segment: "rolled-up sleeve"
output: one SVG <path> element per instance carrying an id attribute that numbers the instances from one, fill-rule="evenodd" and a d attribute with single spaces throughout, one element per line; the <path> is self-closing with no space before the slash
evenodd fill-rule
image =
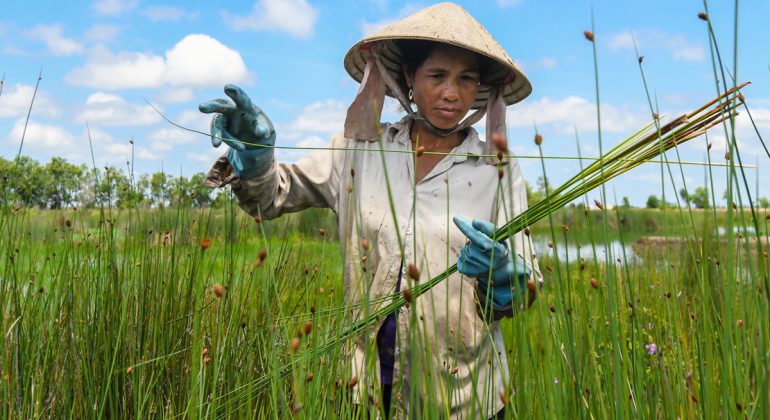
<path id="1" fill-rule="evenodd" d="M 233 179 L 230 183 L 239 206 L 250 215 L 270 219 L 275 218 L 285 213 L 297 212 L 310 207 L 337 209 L 337 201 L 342 168 L 344 167 L 348 142 L 340 135 L 334 137 L 328 149 L 317 150 L 295 163 L 275 162 L 265 174 L 255 179 Z"/>

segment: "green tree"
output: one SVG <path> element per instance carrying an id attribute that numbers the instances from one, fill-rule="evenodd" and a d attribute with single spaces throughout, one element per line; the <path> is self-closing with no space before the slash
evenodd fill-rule
<path id="1" fill-rule="evenodd" d="M 85 165 L 76 165 L 69 163 L 64 159 L 59 157 L 53 157 L 42 169 L 45 180 L 41 186 L 44 197 L 43 199 L 48 207 L 53 209 L 57 209 L 68 206 L 75 201 L 83 176 L 86 171 Z"/>
<path id="2" fill-rule="evenodd" d="M 697 187 L 693 193 L 689 197 L 691 203 L 697 208 L 703 209 L 708 208 L 710 204 L 709 199 L 710 201 L 708 189 L 704 187 Z"/>
<path id="3" fill-rule="evenodd" d="M 646 203 L 646 207 L 656 209 L 660 207 L 660 199 L 655 195 L 650 195 L 647 200 Z"/>
<path id="4" fill-rule="evenodd" d="M 195 207 L 204 207 L 212 205 L 212 189 L 204 185 L 205 173 L 200 172 L 193 175 L 190 179 L 190 193 L 192 205 Z"/>
<path id="5" fill-rule="evenodd" d="M 769 199 L 765 197 L 762 197 L 758 199 L 758 203 L 759 207 L 766 208 L 770 208 L 770 199 Z"/>
<path id="6" fill-rule="evenodd" d="M 169 179 L 167 175 L 163 172 L 155 172 L 150 178 L 150 191 L 153 202 L 156 206 L 162 206 L 166 204 L 167 193 L 168 189 Z"/>

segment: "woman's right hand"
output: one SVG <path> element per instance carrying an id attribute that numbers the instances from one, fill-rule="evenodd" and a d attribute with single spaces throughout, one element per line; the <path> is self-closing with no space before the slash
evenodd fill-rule
<path id="1" fill-rule="evenodd" d="M 213 147 L 219 147 L 223 141 L 231 148 L 227 153 L 227 157 L 234 170 L 235 174 L 241 178 L 252 179 L 265 174 L 272 164 L 273 158 L 273 148 L 276 136 L 273 124 L 260 108 L 254 105 L 246 93 L 235 85 L 229 84 L 224 87 L 225 94 L 231 99 L 220 98 L 199 104 L 199 110 L 204 113 L 215 113 L 216 115 L 212 118 L 210 132 Z"/>

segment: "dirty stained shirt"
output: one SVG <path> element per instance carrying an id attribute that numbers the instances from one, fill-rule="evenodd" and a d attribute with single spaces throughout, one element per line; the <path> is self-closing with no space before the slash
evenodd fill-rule
<path id="1" fill-rule="evenodd" d="M 411 263 L 419 268 L 422 281 L 434 277 L 456 262 L 466 238 L 451 221 L 453 215 L 488 220 L 501 225 L 526 209 L 525 187 L 517 160 L 512 158 L 504 167 L 501 179 L 497 166 L 488 163 L 480 156 L 484 149 L 476 131 L 470 127 L 465 139 L 418 183 L 414 184 L 414 158 L 409 133 L 411 119 L 405 118 L 395 124 L 382 124 L 381 142 L 356 141 L 337 136 L 332 139 L 331 150 L 320 150 L 295 163 L 274 163 L 267 173 L 256 179 L 231 179 L 233 191 L 241 207 L 251 215 L 269 219 L 311 207 L 331 208 L 337 215 L 344 267 L 345 303 L 352 304 L 376 299 L 395 293 L 400 269 L 406 280 L 406 267 Z M 481 317 L 474 289 L 476 279 L 456 273 L 435 286 L 398 314 L 393 395 L 397 416 L 434 406 L 449 412 L 451 418 L 489 418 L 503 408 L 499 395 L 508 384 L 508 366 L 498 318 L 513 315 L 513 307 L 505 308 L 486 320 Z M 354 397 L 360 397 L 363 388 L 379 389 L 380 369 L 374 344 L 383 319 L 356 342 L 351 357 L 350 374 L 358 377 L 360 385 L 354 389 Z M 533 266 L 533 280 L 539 284 L 542 280 L 528 237 L 517 233 L 509 242 L 513 250 Z M 364 314 L 355 309 L 350 312 L 351 322 L 363 318 Z M 364 239 L 369 243 L 367 250 L 361 245 Z M 422 407 L 408 407 L 409 401 Z"/>

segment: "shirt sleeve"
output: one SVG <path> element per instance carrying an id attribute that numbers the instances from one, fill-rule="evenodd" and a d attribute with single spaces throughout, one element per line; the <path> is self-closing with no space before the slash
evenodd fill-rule
<path id="1" fill-rule="evenodd" d="M 330 147 L 324 150 L 317 150 L 295 163 L 274 162 L 265 174 L 255 179 L 240 179 L 230 174 L 218 186 L 229 183 L 240 207 L 249 214 L 267 219 L 275 218 L 285 213 L 295 212 L 312 207 L 337 209 L 337 201 L 342 170 L 345 164 L 348 141 L 340 135 L 333 137 Z M 223 166 L 221 161 L 226 158 L 220 157 L 212 171 L 218 166 Z"/>

